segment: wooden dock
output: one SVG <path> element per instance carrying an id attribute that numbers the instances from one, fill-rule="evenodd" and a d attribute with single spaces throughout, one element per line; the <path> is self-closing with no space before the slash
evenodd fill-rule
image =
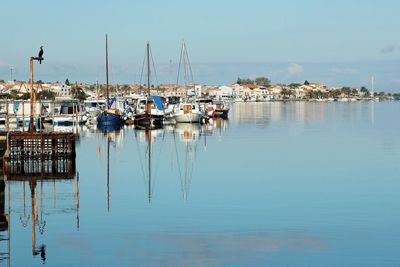
<path id="1" fill-rule="evenodd" d="M 36 132 L 32 133 L 26 132 L 18 132 L 17 131 L 0 134 L 0 143 L 3 142 L 3 146 L 5 151 L 3 159 L 3 169 L 5 176 L 9 180 L 44 179 L 71 179 L 75 176 L 76 170 L 76 164 L 75 159 L 76 155 L 75 146 L 76 136 L 72 133 L 48 132 Z"/>

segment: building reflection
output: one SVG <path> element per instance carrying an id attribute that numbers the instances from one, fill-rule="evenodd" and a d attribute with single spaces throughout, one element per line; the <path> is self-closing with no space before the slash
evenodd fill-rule
<path id="1" fill-rule="evenodd" d="M 233 115 L 232 120 L 239 124 L 247 124 L 266 125 L 270 122 L 275 121 L 321 121 L 325 119 L 327 113 L 327 109 L 331 103 L 319 102 L 295 101 L 289 102 L 271 102 L 249 103 L 234 103 L 232 111 Z"/>

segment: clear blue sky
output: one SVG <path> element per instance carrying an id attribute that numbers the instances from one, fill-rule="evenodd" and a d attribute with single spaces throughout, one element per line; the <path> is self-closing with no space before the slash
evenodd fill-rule
<path id="1" fill-rule="evenodd" d="M 332 1 L 314 0 L 294 1 L 290 0 L 272 1 L 250 0 L 246 1 L 204 0 L 200 1 L 160 0 L 126 1 L 122 0 L 106 1 L 79 0 L 59 1 L 42 0 L 30 1 L 15 0 L 2 2 L 1 26 L 0 77 L 6 79 L 10 78 L 10 66 L 15 67 L 14 78 L 26 80 L 29 56 L 36 54 L 41 44 L 45 49 L 45 63 L 37 69 L 37 78 L 45 80 L 82 80 L 87 82 L 104 81 L 104 34 L 108 32 L 110 45 L 111 83 L 134 82 L 138 80 L 146 41 L 151 43 L 155 60 L 159 69 L 160 82 L 176 81 L 176 70 L 182 38 L 186 40 L 194 70 L 195 80 L 205 83 L 217 84 L 233 82 L 238 77 L 269 76 L 275 82 L 287 82 L 308 80 L 325 82 L 331 85 L 367 85 L 371 75 L 375 75 L 380 86 L 393 90 L 400 89 L 400 19 L 398 15 L 400 8 L 400 1 L 391 0 L 379 1 L 367 1 L 346 0 Z M 175 65 L 173 78 L 169 78 L 168 63 L 171 59 Z"/>

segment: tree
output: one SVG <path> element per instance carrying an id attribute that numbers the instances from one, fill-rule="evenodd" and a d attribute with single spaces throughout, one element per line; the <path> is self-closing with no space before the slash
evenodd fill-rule
<path id="1" fill-rule="evenodd" d="M 309 83 L 307 79 L 304 83 L 304 85 L 309 85 Z"/>
<path id="2" fill-rule="evenodd" d="M 86 95 L 83 89 L 82 88 L 75 85 L 75 86 L 72 87 L 71 90 L 73 98 L 75 99 L 82 100 L 80 101 L 86 100 Z"/>
<path id="3" fill-rule="evenodd" d="M 70 86 L 70 83 L 68 78 L 65 80 L 65 84 L 68 86 Z"/>
<path id="4" fill-rule="evenodd" d="M 364 97 L 369 96 L 370 96 L 370 92 L 369 91 L 366 87 L 362 86 L 360 90 L 360 91 L 363 95 Z"/>
<path id="5" fill-rule="evenodd" d="M 289 84 L 289 86 L 291 89 L 295 89 L 301 86 L 301 84 L 297 83 L 293 83 Z"/>
<path id="6" fill-rule="evenodd" d="M 290 96 L 294 95 L 294 93 L 291 89 L 283 88 L 281 91 L 281 95 L 282 95 L 284 99 L 290 98 Z"/>
<path id="7" fill-rule="evenodd" d="M 270 86 L 270 82 L 271 82 L 269 78 L 265 77 L 257 77 L 255 80 L 255 84 L 261 86 L 268 87 Z"/>
<path id="8" fill-rule="evenodd" d="M 122 92 L 127 93 L 130 91 L 130 86 L 126 84 L 124 84 L 124 86 L 123 84 L 121 88 Z"/>
<path id="9" fill-rule="evenodd" d="M 42 91 L 38 93 L 37 98 L 40 99 L 51 100 L 55 100 L 55 93 L 50 91 L 51 90 L 42 90 Z"/>
<path id="10" fill-rule="evenodd" d="M 237 84 L 241 84 L 239 85 L 246 84 L 255 84 L 255 81 L 248 78 L 246 79 L 241 79 L 240 76 L 237 80 Z"/>
<path id="11" fill-rule="evenodd" d="M 340 96 L 341 92 L 342 91 L 338 89 L 334 89 L 330 91 L 329 92 L 328 94 L 330 97 L 337 98 Z"/>
<path id="12" fill-rule="evenodd" d="M 358 90 L 354 88 L 352 89 L 351 90 L 351 94 L 352 96 L 356 96 L 358 94 Z"/>
<path id="13" fill-rule="evenodd" d="M 18 91 L 16 90 L 11 90 L 10 94 L 9 94 L 11 99 L 17 99 L 18 97 Z"/>
<path id="14" fill-rule="evenodd" d="M 378 93 L 378 96 L 381 97 L 385 96 L 385 92 L 382 91 Z"/>
<path id="15" fill-rule="evenodd" d="M 346 95 L 344 96 L 349 96 L 351 92 L 351 91 L 350 87 L 342 87 L 341 90 L 341 94 Z"/>

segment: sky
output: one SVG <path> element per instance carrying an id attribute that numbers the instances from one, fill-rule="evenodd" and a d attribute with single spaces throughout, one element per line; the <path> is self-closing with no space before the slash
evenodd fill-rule
<path id="1" fill-rule="evenodd" d="M 93 83 L 97 80 L 101 83 L 105 80 L 104 66 L 105 56 L 105 32 L 109 37 L 110 83 L 139 83 L 146 42 L 150 42 L 156 67 L 158 83 L 176 83 L 181 43 L 185 39 L 195 82 L 217 85 L 235 82 L 237 78 L 269 77 L 273 83 L 283 83 L 311 81 L 325 83 L 329 86 L 370 86 L 371 76 L 375 77 L 377 90 L 400 91 L 400 20 L 398 16 L 400 1 L 392 0 L 377 1 L 367 0 L 339 0 L 335 1 L 313 0 L 294 1 L 290 0 L 271 1 L 261 0 L 236 1 L 220 0 L 185 1 L 181 0 L 115 0 L 111 1 L 95 0 L 35 0 L 3 0 L 1 6 L 0 79 L 10 80 L 13 67 L 13 79 L 29 80 L 29 57 L 37 55 L 40 45 L 44 46 L 45 62 L 35 67 L 35 80 L 51 81 L 64 80 L 88 82 Z"/>

